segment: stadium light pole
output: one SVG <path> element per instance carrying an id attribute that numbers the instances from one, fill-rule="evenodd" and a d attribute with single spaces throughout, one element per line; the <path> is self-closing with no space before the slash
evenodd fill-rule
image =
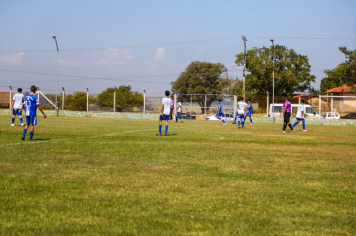
<path id="1" fill-rule="evenodd" d="M 242 36 L 242 38 L 244 42 L 244 57 L 243 61 L 244 59 L 243 70 L 243 97 L 245 101 L 245 77 L 246 61 L 246 42 L 247 40 L 245 36 Z"/>
<path id="2" fill-rule="evenodd" d="M 64 112 L 64 98 L 65 90 L 63 86 L 62 87 L 63 92 L 62 97 L 62 112 Z"/>
<path id="3" fill-rule="evenodd" d="M 59 50 L 56 38 L 56 36 L 52 36 L 52 37 L 55 41 L 57 50 L 57 72 L 56 87 L 56 98 L 55 102 L 56 116 L 58 116 L 59 111 L 57 107 L 58 107 L 57 101 L 58 89 L 58 64 Z"/>
<path id="4" fill-rule="evenodd" d="M 89 98 L 89 94 L 88 96 L 89 92 L 88 87 L 86 87 L 87 93 L 87 114 L 88 112 Z"/>
<path id="5" fill-rule="evenodd" d="M 274 110 L 274 106 L 275 100 L 274 96 L 275 84 L 275 78 L 274 74 L 275 66 L 275 57 L 274 52 L 275 54 L 274 45 L 274 39 L 270 39 L 271 43 L 272 41 L 273 51 L 273 59 L 272 57 L 273 63 L 273 104 L 272 108 L 273 114 L 273 123 L 275 123 Z"/>
<path id="6" fill-rule="evenodd" d="M 146 94 L 145 88 L 143 88 L 144 96 L 144 103 L 143 110 L 143 114 L 145 114 L 145 92 Z"/>
<path id="7" fill-rule="evenodd" d="M 10 98 L 9 107 L 11 110 L 11 103 L 12 91 L 12 87 L 13 86 L 9 85 L 10 91 Z"/>

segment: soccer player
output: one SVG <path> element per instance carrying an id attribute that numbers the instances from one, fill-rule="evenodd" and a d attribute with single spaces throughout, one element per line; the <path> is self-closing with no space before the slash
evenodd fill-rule
<path id="1" fill-rule="evenodd" d="M 24 126 L 23 122 L 22 113 L 24 99 L 24 95 L 22 93 L 22 88 L 18 88 L 18 93 L 13 96 L 13 98 L 10 109 L 11 109 L 13 113 L 12 118 L 12 122 L 11 126 L 14 126 L 14 123 L 16 115 L 18 115 L 21 123 L 21 126 Z"/>
<path id="2" fill-rule="evenodd" d="M 223 107 L 221 103 L 221 99 L 218 99 L 218 111 L 215 116 L 216 118 L 223 122 L 223 125 L 227 125 L 226 124 L 223 118 Z"/>
<path id="3" fill-rule="evenodd" d="M 253 125 L 252 116 L 253 107 L 250 99 L 247 100 L 248 104 L 248 108 L 249 107 L 247 112 L 244 118 L 246 121 L 246 118 L 248 115 L 251 123 L 250 125 Z"/>
<path id="4" fill-rule="evenodd" d="M 34 85 L 30 87 L 31 93 L 26 96 L 25 101 L 26 120 L 27 124 L 24 129 L 23 132 L 22 140 L 25 140 L 25 136 L 28 128 L 31 124 L 30 139 L 31 140 L 33 140 L 34 130 L 34 125 L 37 125 L 37 119 L 36 114 L 37 106 L 43 115 L 45 119 L 46 117 L 46 116 L 39 104 L 38 98 L 34 95 L 37 89 Z"/>
<path id="5" fill-rule="evenodd" d="M 175 107 L 172 107 L 171 110 L 170 116 L 170 120 L 173 120 L 173 116 L 172 116 L 174 108 Z M 174 105 L 174 99 L 172 95 L 171 98 L 172 106 L 175 106 Z"/>
<path id="6" fill-rule="evenodd" d="M 166 125 L 165 128 L 165 136 L 167 136 L 168 128 L 168 123 L 172 106 L 172 102 L 170 98 L 169 97 L 170 93 L 167 89 L 165 92 L 165 96 L 162 100 L 162 103 L 160 111 L 159 124 L 159 133 L 155 135 L 161 136 L 162 122 L 162 120 L 165 120 Z"/>
<path id="7" fill-rule="evenodd" d="M 304 100 L 301 100 L 301 104 L 299 104 L 297 112 L 296 119 L 297 120 L 293 125 L 292 127 L 294 128 L 295 126 L 299 124 L 300 121 L 302 121 L 303 131 L 306 131 L 305 127 L 304 110 Z"/>
<path id="8" fill-rule="evenodd" d="M 178 98 L 177 101 L 177 108 L 176 121 L 174 122 L 178 122 L 178 119 L 181 119 L 181 122 L 183 122 L 183 118 L 179 117 L 181 116 L 182 109 L 182 105 L 180 101 L 179 100 Z"/>
<path id="9" fill-rule="evenodd" d="M 285 102 L 283 106 L 283 113 L 284 121 L 283 130 L 281 132 L 285 133 L 286 126 L 288 125 L 290 127 L 291 131 L 292 134 L 294 131 L 294 130 L 290 123 L 291 109 L 291 104 L 288 100 L 288 97 L 285 97 Z"/>
<path id="10" fill-rule="evenodd" d="M 231 124 L 236 124 L 236 121 L 238 117 L 238 110 L 235 115 L 235 118 L 233 123 Z M 241 102 L 240 101 L 240 98 L 237 98 L 237 103 Z"/>
<path id="11" fill-rule="evenodd" d="M 241 128 L 244 128 L 245 119 L 244 112 L 246 108 L 249 108 L 248 104 L 243 101 L 244 100 L 241 96 L 240 100 L 241 101 L 237 103 L 238 113 L 238 118 L 240 118 L 241 122 Z M 240 121 L 238 121 L 238 128 L 240 128 Z"/>

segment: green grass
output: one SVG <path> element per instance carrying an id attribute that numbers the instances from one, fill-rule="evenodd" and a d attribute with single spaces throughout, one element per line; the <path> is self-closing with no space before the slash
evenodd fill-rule
<path id="1" fill-rule="evenodd" d="M 356 235 L 356 126 L 327 126 L 307 125 L 308 132 L 302 132 L 300 123 L 295 133 L 280 134 L 281 124 L 264 124 L 246 125 L 246 129 L 238 129 L 236 125 L 221 126 L 219 122 L 189 121 L 182 123 L 170 123 L 169 133 L 174 135 L 166 137 L 156 137 L 158 121 L 144 120 L 85 118 L 40 118 L 35 131 L 34 141 L 21 141 L 22 126 L 10 127 L 10 117 L 0 115 L 0 233 L 4 235 L 60 235 L 64 234 L 109 235 L 268 235 Z"/>

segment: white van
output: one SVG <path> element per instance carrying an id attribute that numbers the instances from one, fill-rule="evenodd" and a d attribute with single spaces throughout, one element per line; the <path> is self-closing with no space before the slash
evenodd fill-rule
<path id="1" fill-rule="evenodd" d="M 319 114 L 318 112 L 312 105 L 304 104 L 304 112 L 305 118 L 312 119 L 317 119 L 319 118 Z M 275 103 L 274 106 L 274 113 L 273 110 L 273 104 L 270 104 L 270 109 L 269 116 L 272 117 L 283 117 L 283 115 L 281 113 L 283 105 L 284 104 L 279 103 Z M 295 117 L 296 115 L 299 104 L 291 104 L 292 108 L 292 113 L 291 117 Z"/>

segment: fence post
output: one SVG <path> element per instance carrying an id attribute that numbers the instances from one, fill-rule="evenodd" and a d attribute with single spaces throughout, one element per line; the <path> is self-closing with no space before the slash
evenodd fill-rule
<path id="1" fill-rule="evenodd" d="M 237 111 L 237 105 L 236 107 L 237 103 L 236 105 L 237 101 L 237 97 L 235 94 L 233 98 L 234 99 L 233 104 L 234 108 L 233 119 Z"/>
<path id="2" fill-rule="evenodd" d="M 174 94 L 174 113 L 173 111 L 174 116 L 173 117 L 175 121 L 176 113 L 176 109 L 177 101 L 176 103 L 177 99 L 177 94 Z"/>
<path id="3" fill-rule="evenodd" d="M 37 87 L 38 95 L 38 101 L 40 104 L 40 92 L 39 94 L 40 90 L 38 85 L 35 87 Z"/>
<path id="4" fill-rule="evenodd" d="M 113 112 L 116 112 L 116 87 L 114 90 L 114 101 L 113 108 Z"/>
<path id="5" fill-rule="evenodd" d="M 63 86 L 62 87 L 63 92 L 62 97 L 62 110 L 64 116 L 64 102 L 65 90 Z"/>
<path id="6" fill-rule="evenodd" d="M 321 125 L 321 95 L 319 95 L 319 125 Z"/>
<path id="7" fill-rule="evenodd" d="M 11 105 L 12 101 L 11 102 L 12 98 L 11 100 L 12 96 L 12 87 L 13 86 L 9 85 L 10 91 L 10 96 L 9 109 L 11 109 Z"/>
<path id="8" fill-rule="evenodd" d="M 205 103 L 204 108 L 205 106 L 204 112 L 205 116 L 205 120 L 206 122 L 206 118 L 207 104 L 207 96 L 205 93 Z"/>
<path id="9" fill-rule="evenodd" d="M 191 108 L 190 115 L 192 115 L 192 94 L 191 97 Z"/>
<path id="10" fill-rule="evenodd" d="M 88 114 L 89 100 L 89 96 L 88 91 L 89 93 L 88 87 L 86 87 L 87 91 L 87 112 Z"/>
<path id="11" fill-rule="evenodd" d="M 267 119 L 269 116 L 269 93 L 267 90 Z"/>
<path id="12" fill-rule="evenodd" d="M 145 114 L 145 88 L 143 88 L 144 96 L 144 101 L 143 110 L 143 114 Z"/>
<path id="13" fill-rule="evenodd" d="M 331 97 L 331 112 L 333 112 L 333 97 Z M 333 96 L 333 93 L 331 93 L 331 96 Z"/>

